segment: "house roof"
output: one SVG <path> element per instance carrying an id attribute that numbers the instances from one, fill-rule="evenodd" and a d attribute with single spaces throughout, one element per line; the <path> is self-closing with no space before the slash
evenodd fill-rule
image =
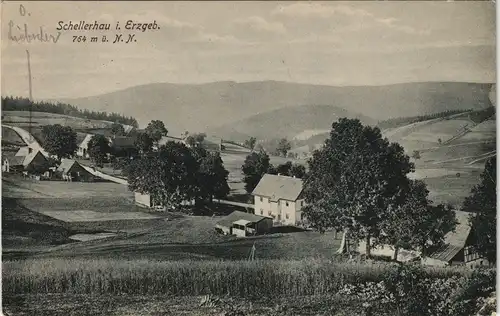
<path id="1" fill-rule="evenodd" d="M 76 163 L 78 163 L 74 160 L 70 159 L 63 159 L 62 158 L 61 163 L 58 167 L 57 170 L 65 173 Z"/>
<path id="2" fill-rule="evenodd" d="M 33 150 L 31 153 L 24 158 L 23 164 L 25 167 L 29 165 L 35 158 L 36 157 L 39 155 L 45 159 L 45 160 L 47 159 L 40 150 Z"/>
<path id="3" fill-rule="evenodd" d="M 28 146 L 26 146 L 19 148 L 20 149 L 16 152 L 15 156 L 19 156 L 24 157 L 28 155 L 29 153 L 29 149 L 32 147 Z"/>
<path id="4" fill-rule="evenodd" d="M 165 145 L 168 142 L 172 141 L 182 143 L 184 143 L 184 140 L 181 138 L 169 136 L 163 136 L 158 143 L 160 147 L 161 146 Z"/>
<path id="5" fill-rule="evenodd" d="M 253 222 L 243 219 L 239 219 L 241 220 L 238 220 L 232 223 L 238 225 L 245 226 Z"/>
<path id="6" fill-rule="evenodd" d="M 273 201 L 277 201 L 281 199 L 292 201 L 296 201 L 299 197 L 302 191 L 303 187 L 303 182 L 301 179 L 287 176 L 265 174 L 260 181 L 252 193 L 253 195 L 264 196 L 269 197 Z"/>
<path id="7" fill-rule="evenodd" d="M 246 224 L 245 225 L 249 223 L 255 223 L 259 222 L 264 219 L 268 218 L 270 217 L 266 217 L 257 215 L 251 213 L 247 213 L 239 211 L 235 211 L 230 214 L 217 223 L 218 226 L 231 227 L 234 222 L 241 220 L 245 220 Z"/>
<path id="8" fill-rule="evenodd" d="M 120 136 L 116 136 L 116 137 L 111 139 L 111 146 L 116 147 L 120 147 L 125 148 L 130 147 L 134 147 L 134 145 L 136 138 L 134 137 Z"/>
<path id="9" fill-rule="evenodd" d="M 88 148 L 88 144 L 91 139 L 94 135 L 92 134 L 87 134 L 79 144 L 79 147 L 82 148 Z"/>
<path id="10" fill-rule="evenodd" d="M 471 231 L 471 227 L 469 224 L 469 219 L 470 213 L 461 211 L 455 211 L 455 215 L 458 223 L 455 228 L 455 231 L 449 232 L 445 235 L 444 241 L 444 245 L 429 255 L 429 257 L 442 261 L 448 262 L 454 258 L 465 246 L 469 235 Z"/>

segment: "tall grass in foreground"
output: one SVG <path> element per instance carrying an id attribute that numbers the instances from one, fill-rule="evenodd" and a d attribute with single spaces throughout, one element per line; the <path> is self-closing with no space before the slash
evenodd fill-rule
<path id="1" fill-rule="evenodd" d="M 104 259 L 98 260 L 68 259 L 34 259 L 21 261 L 8 261 L 3 263 L 2 281 L 4 294 L 55 293 L 95 294 L 131 294 L 144 295 L 159 294 L 179 296 L 188 295 L 202 295 L 207 294 L 241 296 L 315 295 L 335 293 L 346 283 L 356 284 L 362 282 L 379 281 L 383 273 L 395 267 L 385 264 L 341 263 L 313 260 L 292 261 L 284 260 L 248 261 L 177 261 L 173 262 L 138 260 L 129 261 Z M 426 270 L 430 278 L 444 278 L 454 275 L 470 274 L 466 268 L 433 268 Z"/>

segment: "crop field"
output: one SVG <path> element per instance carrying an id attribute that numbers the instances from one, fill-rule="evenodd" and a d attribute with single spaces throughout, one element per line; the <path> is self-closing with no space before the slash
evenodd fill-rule
<path id="1" fill-rule="evenodd" d="M 61 315 L 65 312 L 74 315 L 224 315 L 223 311 L 236 310 L 245 312 L 241 315 L 337 315 L 362 315 L 361 300 L 354 296 L 338 293 L 347 284 L 360 284 L 380 281 L 386 273 L 395 269 L 395 265 L 385 263 L 345 262 L 309 259 L 303 260 L 207 261 L 156 261 L 139 259 L 127 260 L 99 259 L 58 259 L 30 259 L 23 261 L 6 261 L 2 270 L 4 310 L 20 315 L 36 312 L 37 315 Z M 424 277 L 433 280 L 454 277 L 471 278 L 471 270 L 464 268 L 426 268 L 423 272 Z M 202 305 L 204 298 L 215 305 Z"/>

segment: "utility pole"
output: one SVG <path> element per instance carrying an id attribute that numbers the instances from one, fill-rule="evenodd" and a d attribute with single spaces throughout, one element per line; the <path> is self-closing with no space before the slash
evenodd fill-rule
<path id="1" fill-rule="evenodd" d="M 31 141 L 32 129 L 32 107 L 33 103 L 32 88 L 32 78 L 30 60 L 30 55 L 28 50 L 26 50 L 27 55 L 27 59 L 29 86 L 29 103 L 30 101 L 29 108 L 29 126 L 28 130 L 30 135 L 30 139 Z"/>

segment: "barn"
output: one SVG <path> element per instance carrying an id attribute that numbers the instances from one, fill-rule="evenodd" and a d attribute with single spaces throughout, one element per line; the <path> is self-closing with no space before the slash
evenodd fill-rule
<path id="1" fill-rule="evenodd" d="M 88 171 L 80 165 L 77 161 L 70 159 L 62 159 L 61 163 L 57 169 L 62 175 L 63 179 L 70 181 L 74 181 L 91 182 L 95 180 L 95 177 Z"/>
<path id="2" fill-rule="evenodd" d="M 273 219 L 270 217 L 261 216 L 250 213 L 247 213 L 239 211 L 234 211 L 234 212 L 225 217 L 217 223 L 215 227 L 216 231 L 222 234 L 227 235 L 235 235 L 241 237 L 264 234 L 269 232 L 273 225 Z"/>

